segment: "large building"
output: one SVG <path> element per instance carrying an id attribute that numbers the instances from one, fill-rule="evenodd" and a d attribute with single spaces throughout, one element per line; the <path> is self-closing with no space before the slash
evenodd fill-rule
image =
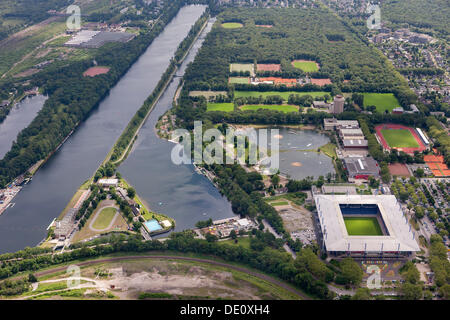
<path id="1" fill-rule="evenodd" d="M 345 99 L 342 95 L 336 95 L 334 98 L 333 105 L 332 103 L 331 109 L 331 113 L 336 114 L 342 113 L 344 111 L 344 107 Z"/>
<path id="2" fill-rule="evenodd" d="M 359 124 L 357 120 L 338 120 L 335 118 L 325 118 L 324 121 L 324 130 L 329 130 L 350 129 L 357 129 L 359 128 Z"/>
<path id="3" fill-rule="evenodd" d="M 316 221 L 319 225 L 319 244 L 330 256 L 339 257 L 351 256 L 355 258 L 377 257 L 382 258 L 412 258 L 416 252 L 420 251 L 415 233 L 395 196 L 387 195 L 315 195 L 315 202 L 317 210 Z"/>
<path id="4" fill-rule="evenodd" d="M 349 181 L 353 181 L 359 179 L 363 179 L 367 180 L 371 176 L 375 178 L 380 178 L 380 169 L 377 162 L 371 157 L 343 157 L 344 166 L 346 170 L 348 175 Z"/>
<path id="5" fill-rule="evenodd" d="M 365 138 L 365 137 L 361 129 L 359 128 L 355 129 L 339 129 L 339 135 L 340 137 L 343 141 L 348 139 L 353 140 L 364 140 Z"/>

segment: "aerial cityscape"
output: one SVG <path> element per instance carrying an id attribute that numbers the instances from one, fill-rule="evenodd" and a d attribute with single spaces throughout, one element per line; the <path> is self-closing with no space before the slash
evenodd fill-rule
<path id="1" fill-rule="evenodd" d="M 172 312 L 182 316 L 260 315 L 275 316 L 271 300 L 289 300 L 299 306 L 308 300 L 450 300 L 450 63 L 449 32 L 450 2 L 444 0 L 5 0 L 0 2 L 0 300 L 123 300 L 158 301 L 161 305 L 182 300 L 220 303 L 213 306 L 185 304 Z"/>

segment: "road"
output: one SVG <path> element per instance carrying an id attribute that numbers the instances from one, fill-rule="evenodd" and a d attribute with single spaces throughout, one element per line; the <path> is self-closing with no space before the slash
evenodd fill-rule
<path id="1" fill-rule="evenodd" d="M 252 271 L 244 267 L 240 267 L 225 263 L 206 259 L 188 257 L 165 255 L 144 255 L 140 256 L 136 256 L 114 257 L 103 259 L 80 262 L 76 266 L 86 266 L 103 263 L 112 262 L 141 259 L 165 259 L 187 261 L 210 264 L 216 266 L 223 267 L 245 273 L 276 285 L 300 297 L 305 300 L 312 300 L 312 299 L 300 291 L 283 282 L 272 277 L 261 273 Z M 35 276 L 39 277 L 67 270 L 68 265 L 62 267 L 58 267 L 35 273 Z"/>

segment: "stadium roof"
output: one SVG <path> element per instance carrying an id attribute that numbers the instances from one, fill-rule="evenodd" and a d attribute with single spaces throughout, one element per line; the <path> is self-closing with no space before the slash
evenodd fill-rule
<path id="1" fill-rule="evenodd" d="M 414 236 L 414 232 L 404 215 L 396 198 L 392 195 L 315 195 L 315 201 L 318 212 L 319 220 L 327 251 L 339 251 L 344 252 L 348 251 L 373 252 L 408 252 L 419 251 L 420 249 Z M 377 236 L 349 236 L 346 228 L 339 204 L 377 204 L 389 235 Z"/>

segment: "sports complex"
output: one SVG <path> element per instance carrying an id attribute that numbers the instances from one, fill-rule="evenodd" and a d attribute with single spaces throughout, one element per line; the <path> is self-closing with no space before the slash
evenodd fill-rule
<path id="1" fill-rule="evenodd" d="M 406 258 L 412 258 L 419 248 L 414 231 L 411 227 L 395 196 L 389 195 L 315 195 L 315 200 L 317 211 L 316 222 L 318 223 L 322 249 L 326 251 L 329 256 L 340 257 L 351 256 L 355 258 L 393 258 L 397 259 Z"/>
<path id="2" fill-rule="evenodd" d="M 429 144 L 428 140 L 421 129 L 417 128 L 416 129 L 397 124 L 382 124 L 375 127 L 377 139 L 383 147 L 383 149 L 389 151 L 393 149 L 404 152 L 410 154 L 414 154 L 415 151 L 421 152 L 427 149 Z"/>

